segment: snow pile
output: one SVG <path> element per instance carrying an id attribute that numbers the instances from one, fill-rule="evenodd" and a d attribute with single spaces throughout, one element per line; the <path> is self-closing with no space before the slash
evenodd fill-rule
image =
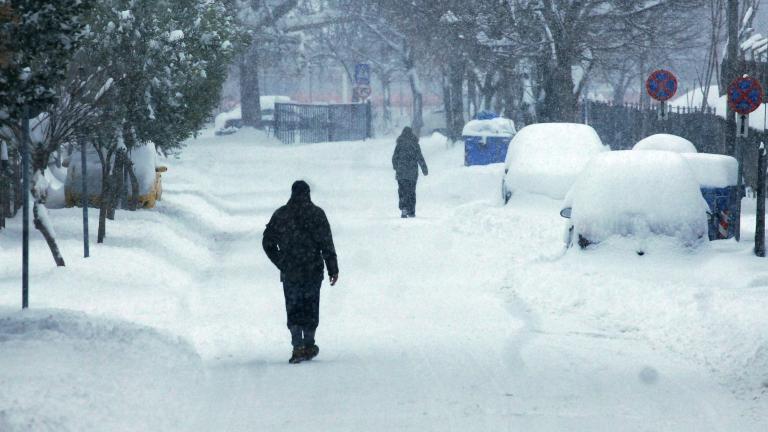
<path id="1" fill-rule="evenodd" d="M 513 136 L 516 132 L 514 121 L 504 118 L 498 117 L 493 119 L 483 120 L 472 120 L 465 125 L 462 134 L 464 136 L 479 136 L 483 137 L 498 136 L 508 137 Z"/>
<path id="2" fill-rule="evenodd" d="M 581 124 L 557 123 L 543 123 L 526 126 L 515 135 L 509 146 L 505 164 L 508 171 L 505 178 L 506 189 L 512 192 L 521 191 L 546 195 L 554 199 L 563 199 L 577 177 L 592 157 L 609 149 L 602 143 L 596 132 L 589 126 Z"/>
<path id="3" fill-rule="evenodd" d="M 262 111 L 262 120 L 271 120 L 274 115 L 268 112 L 274 111 L 276 103 L 287 103 L 291 102 L 291 98 L 287 96 L 271 95 L 260 97 L 260 107 Z M 242 119 L 242 113 L 241 106 L 237 106 L 237 107 L 227 112 L 221 113 L 216 116 L 214 120 L 214 131 L 221 131 L 225 129 L 226 123 L 229 120 L 238 120 Z"/>
<path id="4" fill-rule="evenodd" d="M 221 113 L 216 116 L 214 122 L 214 130 L 219 131 L 224 130 L 228 120 L 238 120 L 242 118 L 242 114 L 241 107 L 239 106 L 229 111 Z"/>
<path id="5" fill-rule="evenodd" d="M 572 209 L 570 222 L 574 228 L 574 239 L 581 235 L 593 243 L 603 241 L 615 235 L 630 236 L 641 239 L 659 235 L 674 237 L 686 245 L 693 245 L 707 233 L 707 203 L 703 198 L 693 172 L 682 157 L 673 153 L 661 151 L 617 151 L 599 155 L 589 163 L 565 199 L 563 207 Z"/>
<path id="6" fill-rule="evenodd" d="M 686 153 L 681 155 L 687 162 L 700 186 L 704 188 L 722 188 L 736 185 L 738 177 L 738 163 L 736 159 L 730 156 L 714 154 L 700 154 Z"/>
<path id="7" fill-rule="evenodd" d="M 638 142 L 633 148 L 633 150 L 661 150 L 679 153 L 697 153 L 697 150 L 693 143 L 686 139 L 679 136 L 668 134 L 656 134 L 645 138 Z"/>
<path id="8" fill-rule="evenodd" d="M 83 314 L 59 311 L 35 311 L 17 312 L 4 309 L 0 311 L 0 413 L 0 430 L 5 432 L 68 431 L 93 431 L 186 430 L 196 421 L 194 401 L 197 386 L 202 384 L 202 363 L 190 346 L 180 340 L 162 335 L 151 329 L 127 323 L 91 318 Z"/>

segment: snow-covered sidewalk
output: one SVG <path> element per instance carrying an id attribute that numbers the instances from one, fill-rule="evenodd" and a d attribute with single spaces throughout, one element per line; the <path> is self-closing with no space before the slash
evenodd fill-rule
<path id="1" fill-rule="evenodd" d="M 641 258 L 617 241 L 586 252 L 562 250 L 563 225 L 558 202 L 539 196 L 515 196 L 507 207 L 500 206 L 501 166 L 463 168 L 463 148 L 448 148 L 438 136 L 422 142 L 431 175 L 419 181 L 417 219 L 400 220 L 390 160 L 394 139 L 284 147 L 243 132 L 227 137 L 203 136 L 190 142 L 180 159 L 167 161 L 164 199 L 155 211 L 118 212 L 118 222 L 109 224 L 107 244 L 92 248 L 92 259 L 80 259 L 80 209 L 51 211 L 69 267 L 54 269 L 43 241 L 33 234 L 32 314 L 12 312 L 20 298 L 18 217 L 0 240 L 0 400 L 0 430 L 184 430 L 483 431 L 490 430 L 761 431 L 768 427 L 768 274 L 764 261 L 751 256 L 748 241 L 713 244 L 693 253 L 663 247 Z M 261 232 L 273 210 L 287 201 L 291 183 L 300 177 L 310 181 L 314 201 L 327 211 L 339 253 L 341 282 L 334 288 L 324 284 L 318 340 L 321 355 L 311 363 L 288 365 L 290 347 L 278 274 L 261 251 Z M 72 331 L 64 338 L 37 330 L 45 320 L 120 330 Z M 45 308 L 77 310 L 99 318 L 59 311 L 36 311 Z M 21 331 L 6 330 L 28 320 L 38 323 Z"/>

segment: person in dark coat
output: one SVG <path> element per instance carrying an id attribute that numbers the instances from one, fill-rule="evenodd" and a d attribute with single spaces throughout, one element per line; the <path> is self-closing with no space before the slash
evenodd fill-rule
<path id="1" fill-rule="evenodd" d="M 332 287 L 337 283 L 339 273 L 337 259 L 330 226 L 324 211 L 311 202 L 309 185 L 303 181 L 297 181 L 293 184 L 291 197 L 286 205 L 275 211 L 264 232 L 262 246 L 271 262 L 280 270 L 285 299 L 287 318 L 287 326 L 291 333 L 293 352 L 290 362 L 295 363 L 314 358 L 320 350 L 315 343 L 315 332 L 319 322 L 319 304 L 324 265 L 327 269 Z"/>
<path id="2" fill-rule="evenodd" d="M 397 144 L 392 159 L 393 168 L 396 172 L 396 179 L 398 183 L 399 205 L 402 218 L 411 217 L 415 217 L 416 195 L 416 186 L 419 174 L 419 166 L 425 176 L 428 175 L 428 168 L 421 151 L 418 139 L 410 127 L 405 127 L 400 135 L 397 139 Z"/>

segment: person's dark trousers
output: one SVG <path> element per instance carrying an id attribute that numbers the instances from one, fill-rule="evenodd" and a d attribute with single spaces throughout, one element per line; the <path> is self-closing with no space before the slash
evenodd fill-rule
<path id="1" fill-rule="evenodd" d="M 398 180 L 399 208 L 407 213 L 411 215 L 415 215 L 416 197 L 416 180 Z"/>
<path id="2" fill-rule="evenodd" d="M 291 333 L 293 347 L 310 346 L 315 344 L 314 334 L 319 323 L 319 309 L 320 291 L 322 280 L 309 282 L 291 281 L 285 280 L 283 284 L 287 316 L 287 325 Z"/>

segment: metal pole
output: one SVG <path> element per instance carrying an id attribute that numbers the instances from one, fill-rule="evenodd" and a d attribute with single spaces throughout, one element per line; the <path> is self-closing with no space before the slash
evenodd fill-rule
<path id="1" fill-rule="evenodd" d="M 83 210 L 83 233 L 84 255 L 85 259 L 89 257 L 89 231 L 88 214 L 89 198 L 87 184 L 87 175 L 86 152 L 86 141 L 80 136 L 81 158 L 81 168 L 82 182 L 81 199 Z"/>
<path id="2" fill-rule="evenodd" d="M 735 150 L 737 155 L 738 166 L 737 175 L 737 192 L 739 203 L 741 203 L 741 199 L 745 196 L 742 190 L 744 188 L 743 181 L 743 139 L 739 137 L 734 137 L 735 146 Z M 735 237 L 737 241 L 740 241 L 740 218 L 736 218 L 735 223 Z"/>
<path id="3" fill-rule="evenodd" d="M 29 229 L 30 207 L 29 197 L 30 193 L 29 181 L 30 159 L 29 150 L 29 112 L 28 107 L 24 107 L 22 122 L 22 140 L 20 148 L 22 159 L 22 187 L 23 211 L 22 250 L 22 309 L 27 309 L 29 306 Z"/>
<path id="4" fill-rule="evenodd" d="M 766 151 L 765 144 L 761 142 L 759 149 L 758 162 L 757 208 L 756 220 L 755 243 L 755 247 L 754 251 L 756 256 L 765 257 L 766 253 L 765 248 L 765 206 L 766 190 L 765 186 L 766 174 Z"/>

